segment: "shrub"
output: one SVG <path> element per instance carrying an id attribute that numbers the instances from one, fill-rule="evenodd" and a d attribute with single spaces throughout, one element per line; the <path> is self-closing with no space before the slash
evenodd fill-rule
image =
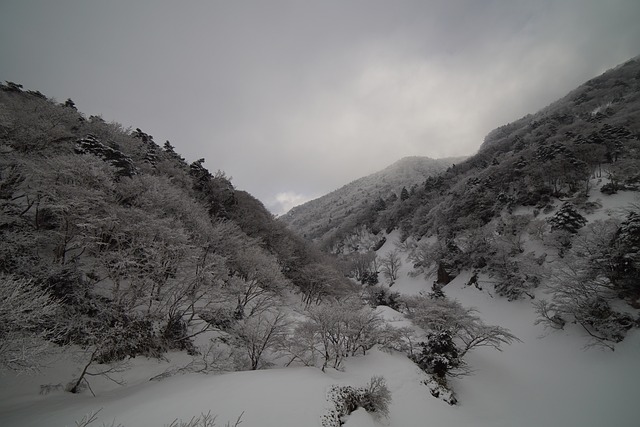
<path id="1" fill-rule="evenodd" d="M 453 340 L 452 334 L 447 330 L 434 333 L 429 333 L 427 342 L 420 343 L 422 351 L 411 358 L 423 371 L 436 376 L 441 381 L 446 384 L 446 377 L 454 369 L 461 366 L 462 362 L 459 357 L 459 351 Z"/>
<path id="2" fill-rule="evenodd" d="M 27 279 L 4 275 L 0 275 L 0 371 L 6 369 L 18 371 L 29 371 L 38 369 L 42 358 L 50 354 L 53 350 L 50 345 L 50 341 L 56 338 L 60 332 L 59 327 L 55 320 L 60 312 L 60 304 L 55 301 L 48 292 L 34 285 L 33 281 Z"/>
<path id="3" fill-rule="evenodd" d="M 371 271 L 369 272 L 364 272 L 360 280 L 361 284 L 364 284 L 372 286 L 378 284 L 379 280 L 378 275 L 380 274 L 376 271 Z"/>
<path id="4" fill-rule="evenodd" d="M 214 427 L 218 424 L 216 424 L 217 417 L 209 412 L 205 414 L 203 413 L 197 417 L 193 417 L 188 421 L 179 420 L 175 420 L 167 427 Z M 223 426 L 227 427 L 237 427 L 243 422 L 241 421 L 244 411 L 236 420 L 233 424 L 229 421 Z"/>
<path id="5" fill-rule="evenodd" d="M 379 417 L 388 417 L 389 405 L 391 402 L 391 393 L 388 388 L 384 377 L 380 376 L 373 376 L 367 386 L 363 390 L 360 405 L 367 411 Z"/>
<path id="6" fill-rule="evenodd" d="M 385 288 L 379 285 L 374 285 L 365 287 L 365 293 L 363 297 L 367 303 L 373 307 L 382 306 L 387 306 L 397 311 L 401 310 L 400 294 L 397 292 L 392 292 Z"/>
<path id="7" fill-rule="evenodd" d="M 169 427 L 216 427 L 217 416 L 208 412 L 192 418 L 188 421 L 184 421 L 181 419 L 176 419 L 166 426 Z M 76 427 L 86 427 L 91 425 L 98 420 L 98 414 L 102 409 L 98 410 L 85 415 L 79 420 L 75 421 Z M 223 427 L 238 427 L 242 422 L 243 411 L 233 423 L 229 420 Z M 122 424 L 115 424 L 115 419 L 108 427 L 122 427 Z M 108 425 L 104 423 L 101 425 L 105 427 Z"/>
<path id="8" fill-rule="evenodd" d="M 609 195 L 616 194 L 618 190 L 618 185 L 615 184 L 610 182 L 605 184 L 601 186 L 600 191 L 604 194 Z"/>
<path id="9" fill-rule="evenodd" d="M 387 387 L 385 379 L 380 376 L 374 376 L 366 386 L 357 388 L 349 385 L 343 386 L 335 385 L 330 388 L 328 394 L 328 399 L 335 405 L 321 419 L 321 423 L 322 427 L 338 427 L 344 424 L 344 418 L 359 408 L 363 408 L 368 412 L 373 414 L 377 418 L 388 417 L 389 407 L 391 400 L 391 393 Z"/>

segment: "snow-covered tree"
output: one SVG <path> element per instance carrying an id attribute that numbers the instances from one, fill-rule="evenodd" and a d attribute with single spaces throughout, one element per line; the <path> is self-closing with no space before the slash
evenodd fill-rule
<path id="1" fill-rule="evenodd" d="M 621 223 L 610 244 L 611 260 L 611 275 L 609 276 L 616 288 L 620 290 L 624 296 L 637 299 L 640 297 L 640 284 L 638 280 L 640 276 L 640 214 L 636 211 L 631 211 L 627 216 L 625 220 Z"/>
<path id="2" fill-rule="evenodd" d="M 421 343 L 421 351 L 412 358 L 417 365 L 427 373 L 435 375 L 435 377 L 446 384 L 446 377 L 462 364 L 458 348 L 454 342 L 452 334 L 446 330 L 441 331 L 428 334 L 426 342 Z"/>
<path id="3" fill-rule="evenodd" d="M 291 323 L 288 316 L 284 311 L 278 310 L 266 312 L 239 321 L 233 329 L 234 335 L 238 337 L 241 345 L 245 350 L 249 361 L 250 369 L 255 370 L 268 365 L 264 359 L 265 352 L 273 349 L 280 339 L 286 335 Z"/>
<path id="4" fill-rule="evenodd" d="M 319 263 L 312 263 L 300 270 L 298 283 L 306 309 L 313 304 L 320 304 L 325 297 L 332 294 L 335 289 L 339 287 L 341 280 L 336 271 L 327 265 Z"/>
<path id="5" fill-rule="evenodd" d="M 614 344 L 623 340 L 627 331 L 634 326 L 634 320 L 630 315 L 615 309 L 614 301 L 624 292 L 617 279 L 624 278 L 624 268 L 620 268 L 620 263 L 633 269 L 633 222 L 635 217 L 632 215 L 619 226 L 615 220 L 595 221 L 580 230 L 572 241 L 572 245 L 562 258 L 552 266 L 548 283 L 549 300 L 542 300 L 536 303 L 536 310 L 539 316 L 537 322 L 554 329 L 561 329 L 567 321 L 581 325 L 590 337 L 589 344 L 613 348 Z M 635 273 L 630 281 L 632 290 L 637 282 Z M 625 239 L 630 239 L 632 246 L 624 247 Z M 630 234 L 620 233 L 626 229 Z"/>
<path id="6" fill-rule="evenodd" d="M 375 252 L 369 251 L 364 253 L 354 252 L 347 257 L 347 261 L 349 264 L 349 269 L 354 278 L 362 283 L 375 284 L 377 282 L 371 278 L 377 279 L 377 269 L 376 256 Z"/>
<path id="7" fill-rule="evenodd" d="M 287 282 L 281 271 L 276 259 L 258 246 L 248 246 L 227 262 L 232 274 L 225 286 L 225 291 L 234 297 L 236 301 L 236 314 L 239 319 L 257 314 L 270 308 L 274 303 L 275 299 Z"/>
<path id="8" fill-rule="evenodd" d="M 400 200 L 403 201 L 407 200 L 408 199 L 410 195 L 408 189 L 407 191 L 406 187 L 404 187 L 401 189 L 400 196 Z"/>
<path id="9" fill-rule="evenodd" d="M 405 298 L 405 302 L 409 318 L 418 326 L 431 333 L 437 334 L 446 333 L 451 339 L 455 340 L 458 351 L 457 355 L 461 358 L 469 351 L 478 347 L 487 346 L 500 350 L 502 345 L 510 344 L 520 340 L 507 329 L 499 326 L 488 325 L 476 315 L 476 309 L 463 307 L 459 302 L 445 298 L 432 299 L 422 295 Z"/>
<path id="10" fill-rule="evenodd" d="M 51 342 L 59 337 L 60 332 L 55 320 L 60 309 L 60 304 L 52 298 L 49 292 L 40 288 L 32 280 L 1 274 L 0 279 L 0 369 L 7 369 L 19 371 L 30 371 L 37 370 L 45 358 L 53 352 L 55 347 Z"/>
<path id="11" fill-rule="evenodd" d="M 548 221 L 551 226 L 552 230 L 560 230 L 575 234 L 582 227 L 588 222 L 576 209 L 574 205 L 566 201 L 557 212 L 553 216 L 548 219 Z"/>
<path id="12" fill-rule="evenodd" d="M 399 270 L 402 264 L 398 250 L 394 250 L 389 252 L 384 256 L 379 258 L 379 262 L 383 275 L 390 281 L 390 285 L 394 283 L 398 276 Z"/>
<path id="13" fill-rule="evenodd" d="M 336 368 L 340 367 L 344 358 L 350 356 L 354 356 L 359 352 L 364 353 L 380 341 L 384 323 L 381 317 L 372 309 L 355 300 L 347 300 L 333 303 L 326 302 L 311 308 L 307 313 L 308 319 L 303 322 L 304 327 L 296 329 L 295 333 L 304 333 L 304 337 L 315 341 L 312 347 L 322 360 L 322 370 L 329 366 Z"/>

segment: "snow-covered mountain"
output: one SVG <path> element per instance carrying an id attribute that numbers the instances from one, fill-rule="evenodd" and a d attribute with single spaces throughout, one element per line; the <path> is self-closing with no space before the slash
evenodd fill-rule
<path id="1" fill-rule="evenodd" d="M 621 188 L 638 188 L 638 175 L 640 146 L 640 58 L 634 58 L 590 80 L 543 109 L 495 129 L 486 136 L 477 154 L 465 159 L 457 159 L 432 167 L 433 159 L 425 172 L 406 177 L 409 181 L 393 180 L 394 186 L 385 186 L 381 177 L 385 176 L 385 171 L 355 181 L 339 190 L 293 209 L 281 219 L 289 228 L 311 240 L 318 241 L 324 249 L 339 247 L 341 241 L 365 227 L 375 234 L 382 230 L 402 229 L 404 236 L 422 237 L 435 234 L 451 237 L 464 230 L 471 230 L 489 222 L 505 209 L 512 210 L 518 206 L 536 206 L 538 210 L 549 209 L 559 199 L 574 198 L 579 205 L 581 195 L 588 194 L 592 174 L 612 181 L 603 188 L 603 192 L 614 192 Z M 393 176 L 403 170 L 411 170 L 414 159 L 406 159 L 388 168 Z M 400 198 L 403 185 L 408 191 Z"/>
<path id="2" fill-rule="evenodd" d="M 455 158 L 433 159 L 428 157 L 413 156 L 403 158 L 382 170 L 356 180 L 328 194 L 293 208 L 279 219 L 291 229 L 310 240 L 321 240 L 336 230 L 359 219 L 362 212 L 370 208 L 383 206 L 387 201 L 400 197 L 403 189 L 408 192 L 413 188 L 423 183 L 427 178 L 438 174 L 465 158 Z"/>
<path id="3" fill-rule="evenodd" d="M 259 201 L 233 187 L 223 174 L 209 174 L 201 160 L 187 164 L 167 141 L 163 149 L 141 130 L 130 132 L 96 117 L 84 118 L 69 101 L 63 105 L 15 84 L 0 85 L 0 238 L 0 426 L 98 425 L 208 427 L 212 425 L 358 427 L 466 426 L 636 426 L 638 418 L 634 392 L 640 382 L 637 366 L 640 353 L 640 62 L 636 58 L 592 80 L 548 108 L 491 132 L 478 154 L 462 161 L 410 158 L 332 193 L 306 213 L 307 238 L 319 239 L 330 249 L 350 247 L 336 256 L 321 253 L 273 219 Z"/>

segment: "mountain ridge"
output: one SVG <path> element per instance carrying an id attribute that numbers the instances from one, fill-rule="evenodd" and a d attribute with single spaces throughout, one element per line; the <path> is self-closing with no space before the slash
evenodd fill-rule
<path id="1" fill-rule="evenodd" d="M 452 157 L 437 159 L 424 156 L 408 156 L 400 159 L 383 169 L 355 180 L 325 195 L 295 207 L 278 219 L 299 234 L 311 240 L 320 240 L 350 219 L 353 213 L 365 206 L 399 197 L 404 187 L 408 191 L 411 187 L 422 182 L 428 177 L 442 172 L 455 163 L 464 160 L 466 157 Z"/>

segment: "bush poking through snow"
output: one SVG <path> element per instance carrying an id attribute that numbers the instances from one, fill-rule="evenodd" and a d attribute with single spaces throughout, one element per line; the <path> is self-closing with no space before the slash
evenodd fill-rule
<path id="1" fill-rule="evenodd" d="M 457 405 L 458 401 L 454 392 L 448 386 L 433 378 L 428 378 L 423 381 L 423 384 L 429 388 L 431 395 L 446 402 L 451 405 Z"/>
<path id="2" fill-rule="evenodd" d="M 463 364 L 459 356 L 460 352 L 453 340 L 452 334 L 448 331 L 442 331 L 434 333 L 430 333 L 426 342 L 421 342 L 422 351 L 418 354 L 412 357 L 412 360 L 424 371 L 435 376 L 440 381 L 446 385 L 446 376 L 451 374 L 453 370 L 459 367 Z"/>
<path id="3" fill-rule="evenodd" d="M 400 293 L 391 291 L 387 288 L 380 285 L 373 285 L 367 286 L 363 289 L 363 300 L 374 308 L 378 306 L 387 306 L 397 311 L 401 311 L 401 297 Z"/>
<path id="4" fill-rule="evenodd" d="M 461 353 L 453 341 L 452 335 L 448 330 L 435 333 L 428 334 L 428 341 L 418 344 L 422 347 L 422 351 L 409 357 L 424 371 L 431 376 L 422 382 L 428 387 L 431 394 L 435 397 L 443 400 L 451 405 L 455 405 L 458 402 L 455 394 L 448 384 L 447 379 L 448 376 L 458 376 L 463 375 L 469 372 L 465 364 L 461 358 Z"/>
<path id="5" fill-rule="evenodd" d="M 348 386 L 335 385 L 330 388 L 328 394 L 328 400 L 333 403 L 334 407 L 321 417 L 321 427 L 339 427 L 345 423 L 344 418 L 360 408 L 364 409 L 378 418 L 387 418 L 389 413 L 389 405 L 391 402 L 391 393 L 388 388 L 385 379 L 380 376 L 373 376 L 367 386 L 357 388 L 347 385 Z"/>
<path id="6" fill-rule="evenodd" d="M 165 427 L 216 427 L 217 415 L 212 415 L 210 411 L 196 417 L 192 417 L 189 421 L 185 421 L 176 419 Z M 91 425 L 98 420 L 98 415 L 102 408 L 85 415 L 79 420 L 74 422 L 76 427 L 86 427 Z M 242 417 L 244 413 L 243 411 L 234 422 L 228 421 L 223 427 L 238 427 L 242 422 Z M 114 419 L 111 424 L 108 425 L 103 422 L 102 427 L 123 427 L 122 424 L 116 424 Z"/>
<path id="7" fill-rule="evenodd" d="M 47 384 L 41 384 L 40 387 L 40 395 L 46 395 L 52 393 L 52 392 L 63 391 L 64 387 L 63 387 L 62 383 L 54 384 L 51 383 Z"/>
<path id="8" fill-rule="evenodd" d="M 99 412 L 103 409 L 102 408 L 95 411 L 91 412 L 85 415 L 79 420 L 75 421 L 75 427 L 86 427 L 92 424 L 97 421 Z M 121 423 L 116 425 L 114 419 L 110 425 L 103 423 L 101 427 L 123 427 Z"/>
<path id="9" fill-rule="evenodd" d="M 373 376 L 368 385 L 364 387 L 360 404 L 366 411 L 372 413 L 378 417 L 388 417 L 388 407 L 391 402 L 391 393 L 388 388 L 384 377 L 380 376 Z"/>
<path id="10" fill-rule="evenodd" d="M 175 420 L 170 424 L 166 427 L 216 427 L 216 421 L 217 417 L 209 412 L 206 414 L 201 414 L 200 416 L 191 418 L 189 421 Z M 226 423 L 224 427 L 238 427 L 242 422 L 243 411 L 233 424 L 230 421 Z"/>

